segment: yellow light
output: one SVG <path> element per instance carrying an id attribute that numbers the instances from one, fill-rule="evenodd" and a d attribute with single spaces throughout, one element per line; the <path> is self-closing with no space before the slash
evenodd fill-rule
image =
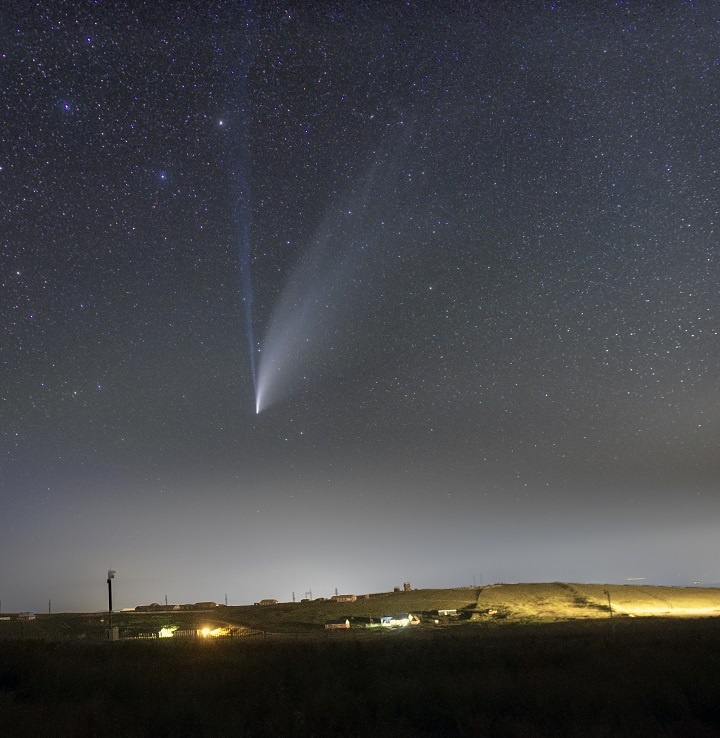
<path id="1" fill-rule="evenodd" d="M 230 629 L 226 627 L 217 627 L 213 629 L 206 626 L 200 632 L 201 636 L 206 638 L 211 637 L 225 636 L 230 635 Z"/>

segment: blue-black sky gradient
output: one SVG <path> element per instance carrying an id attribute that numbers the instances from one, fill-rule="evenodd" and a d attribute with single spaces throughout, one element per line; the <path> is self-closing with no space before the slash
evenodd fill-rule
<path id="1" fill-rule="evenodd" d="M 5 610 L 101 610 L 106 604 L 105 571 L 114 568 L 117 608 L 155 601 L 251 603 L 261 598 L 386 591 L 409 580 L 414 587 L 460 586 L 500 581 L 624 581 L 629 577 L 679 585 L 720 582 L 720 516 L 719 81 L 720 14 L 714 2 L 564 2 L 64 3 L 16 3 L 0 12 L 0 329 L 0 602 Z M 268 399 L 257 415 L 250 346 Z"/>

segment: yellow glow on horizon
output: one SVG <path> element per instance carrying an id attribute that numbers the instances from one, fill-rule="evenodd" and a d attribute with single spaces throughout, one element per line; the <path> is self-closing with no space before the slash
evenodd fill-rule
<path id="1" fill-rule="evenodd" d="M 628 606 L 618 605 L 614 601 L 612 607 L 613 613 L 617 614 L 640 615 L 685 615 L 689 616 L 696 615 L 720 615 L 720 610 L 716 607 L 697 607 L 669 606 L 665 604 L 629 605 Z"/>

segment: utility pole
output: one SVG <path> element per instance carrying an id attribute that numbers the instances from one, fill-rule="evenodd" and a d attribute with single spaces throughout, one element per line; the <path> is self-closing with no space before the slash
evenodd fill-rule
<path id="1" fill-rule="evenodd" d="M 615 623 L 613 619 L 613 612 L 612 608 L 611 597 L 609 589 L 604 590 L 605 595 L 606 594 L 608 602 L 609 614 L 610 619 L 612 628 L 613 638 L 615 635 Z"/>
<path id="2" fill-rule="evenodd" d="M 109 624 L 109 639 L 112 640 L 112 581 L 114 578 L 116 572 L 113 570 L 108 570 L 107 578 L 108 592 L 108 602 Z"/>
<path id="3" fill-rule="evenodd" d="M 227 605 L 227 596 L 226 592 L 224 597 L 225 605 L 226 607 Z"/>
<path id="4" fill-rule="evenodd" d="M 613 614 L 611 600 L 611 596 L 609 590 L 605 589 L 607 590 L 604 590 L 604 594 L 606 594 L 608 602 L 609 614 L 611 620 L 613 618 Z"/>
<path id="5" fill-rule="evenodd" d="M 52 613 L 51 604 L 51 599 L 49 599 L 48 602 L 48 614 L 50 614 Z"/>

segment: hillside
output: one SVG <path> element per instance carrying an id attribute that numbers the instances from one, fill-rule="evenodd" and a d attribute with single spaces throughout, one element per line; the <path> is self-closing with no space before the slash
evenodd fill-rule
<path id="1" fill-rule="evenodd" d="M 340 618 L 355 620 L 360 624 L 370 620 L 377 620 L 383 616 L 398 613 L 416 613 L 441 609 L 475 609 L 480 588 L 461 588 L 457 589 L 432 589 L 373 594 L 359 598 L 354 602 L 337 603 L 329 600 L 298 603 L 280 603 L 276 605 L 224 608 L 228 618 L 247 627 L 263 630 L 310 630 L 322 628 L 327 621 Z"/>
<path id="2" fill-rule="evenodd" d="M 378 624 L 381 617 L 398 613 L 413 613 L 423 621 L 420 629 L 452 627 L 467 624 L 589 619 L 609 617 L 608 592 L 614 617 L 679 616 L 683 617 L 720 615 L 720 589 L 665 587 L 633 585 L 574 584 L 557 583 L 498 584 L 475 588 L 414 590 L 406 592 L 378 593 L 358 598 L 355 602 L 318 601 L 269 605 L 221 606 L 203 611 L 168 612 L 122 612 L 113 614 L 113 625 L 118 626 L 123 637 L 153 637 L 163 628 L 174 628 L 181 631 L 196 631 L 219 628 L 237 635 L 257 633 L 321 633 L 327 621 L 348 618 L 353 628 L 363 628 L 369 624 Z M 101 613 L 88 614 L 66 613 L 39 616 L 30 622 L 13 615 L 9 621 L 0 621 L 0 638 L 104 639 L 108 615 Z M 456 611 L 451 615 L 437 615 L 438 610 Z"/>
<path id="3" fill-rule="evenodd" d="M 486 587 L 480 592 L 477 603 L 477 616 L 492 610 L 497 610 L 496 616 L 512 618 L 555 619 L 567 619 L 609 617 L 611 605 L 613 614 L 617 616 L 646 616 L 650 615 L 677 616 L 720 615 L 720 589 L 665 587 L 641 585 L 616 585 L 553 583 L 542 584 L 531 583 L 527 584 L 503 584 Z"/>
<path id="4" fill-rule="evenodd" d="M 403 612 L 425 615 L 423 624 L 442 626 L 471 622 L 495 621 L 588 619 L 609 617 L 608 592 L 614 616 L 701 616 L 720 615 L 720 589 L 591 584 L 549 583 L 529 583 L 525 584 L 499 584 L 483 587 L 438 590 L 423 589 L 406 592 L 377 593 L 350 603 L 338 603 L 330 601 L 219 608 L 213 615 L 235 625 L 266 631 L 308 631 L 321 629 L 327 621 L 345 617 L 359 627 L 382 616 Z M 456 616 L 440 617 L 434 615 L 439 610 L 457 610 Z"/>

